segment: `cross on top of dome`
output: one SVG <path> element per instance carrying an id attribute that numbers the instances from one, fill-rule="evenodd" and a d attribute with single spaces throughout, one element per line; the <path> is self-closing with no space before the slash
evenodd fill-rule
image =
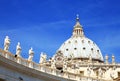
<path id="1" fill-rule="evenodd" d="M 79 21 L 79 14 L 75 15 L 77 16 L 76 20 Z"/>

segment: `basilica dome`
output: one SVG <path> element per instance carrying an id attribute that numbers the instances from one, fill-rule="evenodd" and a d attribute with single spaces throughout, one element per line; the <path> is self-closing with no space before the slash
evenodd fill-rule
<path id="1" fill-rule="evenodd" d="M 57 50 L 62 52 L 60 53 L 62 53 L 64 57 L 66 57 L 70 59 L 72 58 L 73 59 L 80 59 L 84 60 L 85 59 L 89 59 L 91 56 L 92 60 L 103 61 L 103 57 L 101 52 L 99 48 L 93 41 L 89 39 L 84 35 L 83 28 L 80 23 L 79 21 L 79 17 L 76 18 L 76 23 L 74 27 L 72 36 L 62 44 L 60 48 Z"/>

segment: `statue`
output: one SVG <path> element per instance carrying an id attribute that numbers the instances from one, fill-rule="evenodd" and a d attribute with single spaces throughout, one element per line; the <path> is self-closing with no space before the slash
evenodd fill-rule
<path id="1" fill-rule="evenodd" d="M 31 61 L 32 61 L 34 53 L 33 50 L 32 46 L 31 49 L 29 51 L 29 56 L 28 60 Z"/>
<path id="2" fill-rule="evenodd" d="M 116 66 L 113 66 L 111 70 L 111 71 L 110 75 L 112 79 L 113 79 L 117 78 L 116 73 Z"/>
<path id="3" fill-rule="evenodd" d="M 74 58 L 74 54 L 72 52 L 70 55 L 71 58 Z"/>
<path id="4" fill-rule="evenodd" d="M 17 57 L 21 57 L 20 53 L 21 55 L 21 47 L 19 41 L 18 44 L 16 47 L 16 53 Z"/>
<path id="5" fill-rule="evenodd" d="M 40 59 L 40 63 L 45 63 L 47 58 L 47 55 L 42 52 L 41 51 Z"/>
<path id="6" fill-rule="evenodd" d="M 112 64 L 115 64 L 115 57 L 116 56 L 112 55 Z"/>
<path id="7" fill-rule="evenodd" d="M 89 65 L 87 69 L 88 74 L 89 78 L 91 74 L 91 70 Z"/>
<path id="8" fill-rule="evenodd" d="M 107 55 L 106 54 L 105 59 L 106 64 L 108 64 L 108 62 L 109 56 Z"/>
<path id="9" fill-rule="evenodd" d="M 55 63 L 56 65 L 55 59 L 53 57 L 51 60 L 51 68 L 54 68 L 52 69 L 56 68 Z"/>
<path id="10" fill-rule="evenodd" d="M 90 53 L 89 60 L 90 64 L 92 61 L 92 57 Z"/>
<path id="11" fill-rule="evenodd" d="M 102 77 L 103 73 L 102 69 L 100 67 L 98 71 L 99 73 L 99 77 Z"/>
<path id="12" fill-rule="evenodd" d="M 4 50 L 7 51 L 9 50 L 10 40 L 8 36 L 7 35 L 4 41 Z"/>
<path id="13" fill-rule="evenodd" d="M 66 71 L 67 69 L 67 61 L 64 61 L 63 64 L 63 71 Z"/>

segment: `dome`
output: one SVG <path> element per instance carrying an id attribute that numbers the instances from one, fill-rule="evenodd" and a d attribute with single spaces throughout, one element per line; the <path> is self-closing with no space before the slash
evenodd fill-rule
<path id="1" fill-rule="evenodd" d="M 69 39 L 64 42 L 58 50 L 59 52 L 60 50 L 63 54 L 63 56 L 64 56 L 71 59 L 72 58 L 76 59 L 80 58 L 85 59 L 90 59 L 88 58 L 93 57 L 91 58 L 99 61 L 103 61 L 103 57 L 101 52 L 98 46 L 91 40 L 86 37 L 85 37 L 82 26 L 80 25 L 79 18 L 77 17 L 75 26 L 74 27 L 73 34 Z"/>
<path id="2" fill-rule="evenodd" d="M 91 56 L 93 59 L 97 59 L 103 61 L 103 58 L 100 50 L 98 46 L 91 40 L 85 37 L 72 37 L 70 38 L 62 44 L 60 48 L 59 47 L 59 52 L 60 50 L 63 54 L 63 55 L 68 57 L 69 58 L 89 58 Z"/>

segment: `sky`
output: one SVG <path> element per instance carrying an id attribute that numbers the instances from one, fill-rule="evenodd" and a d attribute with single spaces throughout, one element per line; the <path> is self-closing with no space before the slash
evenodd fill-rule
<path id="1" fill-rule="evenodd" d="M 4 49 L 4 40 L 5 36 L 9 36 L 11 42 L 9 51 L 15 55 L 17 42 L 21 42 L 22 53 L 22 57 L 27 59 L 28 57 L 28 50 L 32 47 L 34 51 L 34 59 L 32 59 L 36 62 L 39 62 L 40 54 L 42 52 L 46 53 L 48 57 L 49 58 L 53 56 L 57 50 L 67 39 L 71 37 L 73 29 L 73 27 L 75 24 L 76 14 L 79 14 L 80 20 L 80 22 L 83 27 L 85 34 L 85 36 L 92 40 L 98 45 L 102 52 L 103 56 L 108 55 L 109 55 L 110 60 L 112 55 L 115 55 L 116 61 L 116 62 L 120 62 L 120 10 L 120 0 L 0 0 L 0 48 Z"/>

